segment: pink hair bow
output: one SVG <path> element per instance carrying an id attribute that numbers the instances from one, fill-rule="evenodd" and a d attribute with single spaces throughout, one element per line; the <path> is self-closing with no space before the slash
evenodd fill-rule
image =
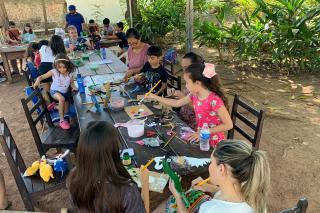
<path id="1" fill-rule="evenodd" d="M 216 74 L 215 69 L 215 65 L 210 63 L 205 63 L 205 67 L 203 73 L 202 73 L 204 77 L 209 78 L 209 79 L 215 76 Z"/>

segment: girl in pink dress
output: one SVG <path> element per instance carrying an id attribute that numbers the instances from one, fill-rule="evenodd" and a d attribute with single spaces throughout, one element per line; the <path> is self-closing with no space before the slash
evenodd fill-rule
<path id="1" fill-rule="evenodd" d="M 228 111 L 228 104 L 227 99 L 224 93 L 218 76 L 215 71 L 214 64 L 191 64 L 184 72 L 184 78 L 186 82 L 186 87 L 190 93 L 188 96 L 178 100 L 160 97 L 153 94 L 148 95 L 146 98 L 154 99 L 160 102 L 173 107 L 180 107 L 187 104 L 192 103 L 194 107 L 196 118 L 197 127 L 198 131 L 191 135 L 189 139 L 191 141 L 199 142 L 200 138 L 200 130 L 205 122 L 209 125 L 211 134 L 210 143 L 212 147 L 215 147 L 217 143 L 224 139 L 224 132 L 233 128 L 233 124 Z"/>

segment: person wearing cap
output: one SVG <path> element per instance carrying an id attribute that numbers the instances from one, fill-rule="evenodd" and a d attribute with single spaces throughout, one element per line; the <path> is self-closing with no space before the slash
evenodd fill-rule
<path id="1" fill-rule="evenodd" d="M 83 30 L 85 21 L 84 20 L 83 16 L 79 13 L 76 12 L 76 6 L 74 5 L 69 5 L 68 10 L 69 8 L 69 12 L 66 16 L 66 24 L 65 28 L 66 28 L 71 25 L 75 26 L 77 28 L 78 36 Z"/>

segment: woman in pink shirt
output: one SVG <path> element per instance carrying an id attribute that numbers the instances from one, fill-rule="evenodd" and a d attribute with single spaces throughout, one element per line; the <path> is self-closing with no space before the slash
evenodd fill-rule
<path id="1" fill-rule="evenodd" d="M 147 60 L 147 51 L 150 46 L 150 45 L 141 41 L 141 37 L 137 30 L 133 28 L 131 28 L 127 30 L 126 35 L 128 41 L 129 47 L 127 54 L 128 54 L 128 69 L 125 76 L 125 81 L 126 81 L 132 76 L 138 73 L 142 70 L 142 68 Z"/>

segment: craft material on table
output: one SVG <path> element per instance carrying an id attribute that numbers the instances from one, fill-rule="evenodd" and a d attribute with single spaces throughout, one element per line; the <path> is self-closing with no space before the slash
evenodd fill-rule
<path id="1" fill-rule="evenodd" d="M 158 137 L 152 137 L 150 138 L 145 138 L 142 140 L 144 145 L 152 147 L 158 147 L 162 144 L 165 143 Z"/>
<path id="2" fill-rule="evenodd" d="M 117 123 L 113 126 L 117 127 L 115 128 L 120 127 L 125 127 L 127 128 L 129 137 L 136 138 L 140 137 L 144 135 L 144 126 L 145 120 L 134 119 L 124 123 Z"/>
<path id="3" fill-rule="evenodd" d="M 142 104 L 141 105 L 129 106 L 124 108 L 125 112 L 127 113 L 131 120 L 132 119 L 141 118 L 146 117 L 152 115 L 153 115 L 153 113 L 146 105 Z"/>
<path id="4" fill-rule="evenodd" d="M 196 167 L 198 168 L 206 165 L 211 162 L 211 159 L 209 158 L 198 158 L 183 156 L 172 156 L 168 158 L 172 159 L 171 160 L 170 163 L 173 164 L 177 165 L 180 167 L 186 168 L 189 167 Z M 162 160 L 166 157 L 164 156 L 158 156 L 160 157 L 155 157 L 154 159 L 156 163 L 155 168 L 157 170 L 161 170 L 162 168 Z"/>
<path id="5" fill-rule="evenodd" d="M 150 171 L 149 172 L 149 182 L 150 190 L 155 192 L 162 193 L 163 193 L 163 191 L 168 182 L 169 178 L 169 177 L 167 174 Z M 131 176 L 136 183 L 137 183 L 138 187 L 141 187 L 141 182 L 140 169 L 136 168 L 131 168 L 127 170 Z"/>
<path id="6" fill-rule="evenodd" d="M 113 111 L 118 111 L 123 110 L 123 109 L 126 104 L 126 99 L 122 97 L 111 97 L 110 100 L 110 109 L 115 110 Z"/>
<path id="7" fill-rule="evenodd" d="M 151 94 L 154 89 L 158 86 L 159 83 L 160 85 L 161 80 L 160 80 L 148 91 L 150 92 L 146 93 L 144 97 L 142 97 L 144 98 L 140 100 L 139 104 L 141 104 L 145 98 L 147 96 Z"/>
<path id="8" fill-rule="evenodd" d="M 104 59 L 104 60 L 97 62 L 96 63 L 100 65 L 107 64 L 111 64 L 113 61 L 109 59 Z"/>
<path id="9" fill-rule="evenodd" d="M 203 192 L 198 190 L 194 190 L 192 189 L 185 192 L 182 187 L 180 180 L 180 177 L 171 169 L 170 165 L 171 159 L 169 158 L 163 160 L 163 169 L 165 173 L 169 175 L 174 184 L 174 186 L 179 194 L 180 194 L 181 198 L 184 203 L 186 208 L 187 208 L 188 212 L 197 212 L 197 211 L 201 204 L 211 199 L 211 197 L 207 195 Z M 173 212 L 177 209 L 176 201 L 173 196 L 171 196 L 168 201 L 169 205 L 169 212 Z"/>

